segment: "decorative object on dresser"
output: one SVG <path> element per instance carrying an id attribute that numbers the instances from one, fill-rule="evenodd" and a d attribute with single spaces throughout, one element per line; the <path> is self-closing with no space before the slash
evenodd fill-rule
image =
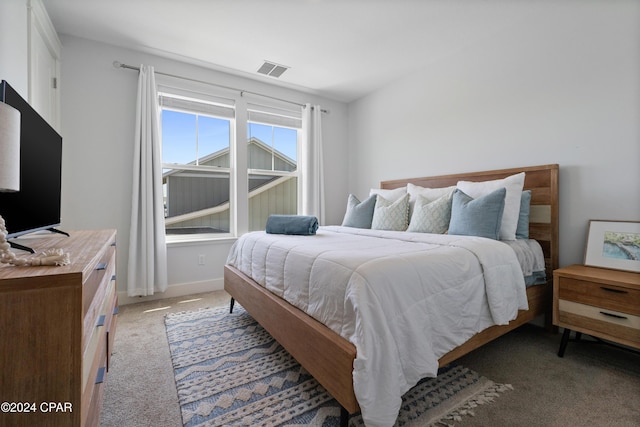
<path id="1" fill-rule="evenodd" d="M 68 265 L 56 267 L 14 267 L 0 263 L 0 397 L 10 405 L 0 414 L 2 426 L 42 425 L 53 426 L 98 426 L 104 385 L 114 341 L 117 315 L 117 293 L 115 277 L 116 250 L 115 246 L 116 230 L 76 231 L 68 237 L 60 235 L 29 236 L 29 243 L 37 250 L 56 246 L 71 254 L 72 262 Z"/>
<path id="2" fill-rule="evenodd" d="M 640 349 L 640 273 L 622 271 L 579 265 L 572 265 L 554 271 L 553 325 L 565 328 L 558 353 L 558 357 L 563 357 L 572 330 L 576 332 L 576 339 L 580 339 L 582 333 L 633 348 Z"/>
<path id="3" fill-rule="evenodd" d="M 6 241 L 7 232 L 4 219 L 0 215 L 0 262 L 6 264 L 10 264 L 18 266 L 31 266 L 58 265 L 56 266 L 68 265 L 70 262 L 69 254 L 60 249 L 49 249 L 44 251 L 37 256 L 25 258 L 23 257 L 17 257 L 10 249 L 10 244 Z"/>
<path id="4" fill-rule="evenodd" d="M 589 266 L 600 267 L 631 271 L 640 272 L 640 221 L 612 221 L 590 220 L 589 229 L 584 264 Z"/>

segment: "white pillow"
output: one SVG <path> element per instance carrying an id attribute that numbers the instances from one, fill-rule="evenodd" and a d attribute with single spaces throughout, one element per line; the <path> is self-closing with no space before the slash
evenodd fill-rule
<path id="1" fill-rule="evenodd" d="M 376 189 L 372 188 L 370 191 L 369 196 L 374 195 L 380 195 L 388 201 L 395 202 L 406 194 L 407 194 L 407 186 L 394 189 Z"/>
<path id="2" fill-rule="evenodd" d="M 410 196 L 410 201 L 415 201 L 418 195 L 422 196 L 429 201 L 433 201 L 447 194 L 452 195 L 456 188 L 456 186 L 452 186 L 439 188 L 432 188 L 424 187 L 408 183 L 407 186 L 407 191 Z"/>
<path id="3" fill-rule="evenodd" d="M 488 194 L 500 188 L 506 188 L 505 203 L 499 235 L 500 240 L 516 240 L 516 232 L 520 209 L 521 194 L 524 186 L 525 173 L 522 172 L 503 179 L 481 182 L 459 181 L 456 187 L 474 199 Z"/>
<path id="4" fill-rule="evenodd" d="M 408 215 L 409 195 L 406 194 L 395 201 L 386 200 L 382 195 L 376 195 L 376 204 L 372 221 L 371 229 L 378 230 L 382 230 L 405 231 L 408 224 Z"/>
<path id="5" fill-rule="evenodd" d="M 407 191 L 410 196 L 409 202 L 410 204 L 410 215 L 413 215 L 414 206 L 418 196 L 422 196 L 429 202 L 434 201 L 445 195 L 452 196 L 457 186 L 453 186 L 438 188 L 432 188 L 424 187 L 408 183 L 407 186 Z"/>

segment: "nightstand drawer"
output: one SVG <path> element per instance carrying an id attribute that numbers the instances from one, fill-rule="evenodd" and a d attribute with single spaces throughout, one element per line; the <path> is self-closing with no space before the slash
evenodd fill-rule
<path id="1" fill-rule="evenodd" d="M 559 291 L 557 297 L 562 300 L 572 301 L 611 310 L 622 312 L 636 316 L 640 316 L 640 289 L 634 289 L 613 285 L 563 277 L 559 283 Z"/>
<path id="2" fill-rule="evenodd" d="M 575 326 L 577 331 L 583 328 L 587 330 L 600 333 L 636 343 L 640 343 L 640 316 L 636 316 L 621 312 L 559 299 L 558 304 L 558 320 L 562 323 L 567 325 L 571 328 Z"/>

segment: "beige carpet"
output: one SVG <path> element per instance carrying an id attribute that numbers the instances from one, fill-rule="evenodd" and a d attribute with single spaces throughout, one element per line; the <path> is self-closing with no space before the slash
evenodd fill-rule
<path id="1" fill-rule="evenodd" d="M 493 404 L 475 408 L 473 417 L 465 417 L 455 426 L 640 426 L 640 355 L 598 344 L 570 342 L 563 359 L 556 356 L 561 335 L 549 334 L 537 327 L 526 325 L 464 357 L 457 362 L 496 382 L 512 384 L 515 389 L 501 395 Z M 101 426 L 181 426 L 180 410 L 164 325 L 165 313 L 228 305 L 229 297 L 222 291 L 211 293 L 124 306 L 120 308 L 119 320 L 111 369 L 108 375 L 101 419 Z"/>

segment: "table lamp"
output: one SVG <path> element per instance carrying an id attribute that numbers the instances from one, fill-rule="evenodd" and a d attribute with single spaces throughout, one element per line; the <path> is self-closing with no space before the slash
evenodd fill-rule
<path id="1" fill-rule="evenodd" d="M 20 112 L 8 104 L 0 102 L 0 191 L 5 192 L 19 191 L 20 187 Z"/>

